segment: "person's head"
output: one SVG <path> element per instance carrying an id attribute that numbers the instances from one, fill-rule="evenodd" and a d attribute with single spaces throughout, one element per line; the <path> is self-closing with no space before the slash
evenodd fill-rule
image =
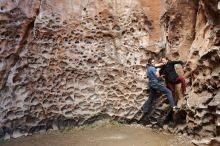
<path id="1" fill-rule="evenodd" d="M 154 58 L 149 58 L 148 61 L 148 65 L 150 65 L 154 66 L 155 65 L 155 61 Z"/>
<path id="2" fill-rule="evenodd" d="M 170 60 L 166 57 L 162 57 L 164 58 L 161 58 L 161 62 L 164 64 L 168 64 L 166 63 Z"/>

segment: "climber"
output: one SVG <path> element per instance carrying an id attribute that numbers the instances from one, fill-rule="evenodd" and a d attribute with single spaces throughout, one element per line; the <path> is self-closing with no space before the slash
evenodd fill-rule
<path id="1" fill-rule="evenodd" d="M 183 95 L 185 96 L 187 95 L 186 92 L 186 82 L 184 78 L 184 77 L 178 75 L 175 69 L 175 64 L 181 64 L 183 68 L 184 64 L 182 61 L 170 61 L 167 57 L 163 57 L 161 60 L 162 65 L 160 71 L 159 70 L 160 75 L 165 77 L 165 80 L 167 88 L 169 88 L 172 92 L 172 96 L 173 96 L 176 103 L 177 103 L 177 99 L 175 97 L 175 85 L 181 83 L 181 90 Z"/>
<path id="2" fill-rule="evenodd" d="M 155 100 L 156 92 L 156 91 L 160 91 L 161 93 L 165 94 L 168 100 L 170 105 L 173 109 L 174 110 L 178 108 L 175 105 L 174 100 L 172 96 L 172 92 L 162 84 L 159 80 L 159 73 L 156 68 L 155 65 L 160 66 L 160 64 L 155 64 L 155 60 L 152 58 L 151 57 L 148 61 L 146 73 L 149 79 L 149 87 L 150 91 L 148 100 L 144 103 L 143 109 L 144 115 L 148 114 L 149 111 L 154 100 Z"/>

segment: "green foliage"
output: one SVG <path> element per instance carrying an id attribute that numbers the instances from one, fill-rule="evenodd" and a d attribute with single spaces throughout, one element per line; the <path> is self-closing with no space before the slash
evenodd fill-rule
<path id="1" fill-rule="evenodd" d="M 2 137 L 2 139 L 0 139 L 0 145 L 5 143 L 9 141 L 8 139 L 6 140 L 5 141 Z"/>

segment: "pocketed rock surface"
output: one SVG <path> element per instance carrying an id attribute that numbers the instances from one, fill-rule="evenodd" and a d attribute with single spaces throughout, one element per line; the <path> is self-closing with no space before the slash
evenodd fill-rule
<path id="1" fill-rule="evenodd" d="M 115 1 L 103 0 L 92 1 L 80 0 L 0 0 L 0 73 L 0 136 L 5 138 L 18 137 L 40 131 L 45 131 L 51 129 L 59 129 L 63 127 L 83 125 L 104 118 L 135 120 L 140 119 L 137 115 L 148 96 L 148 91 L 147 87 L 148 79 L 144 79 L 147 60 L 151 57 L 159 58 L 165 55 L 172 59 L 186 61 L 185 72 L 185 77 L 192 85 L 188 89 L 189 96 L 182 111 L 181 117 L 183 122 L 177 122 L 172 132 L 177 133 L 185 133 L 198 139 L 204 139 L 212 143 L 218 140 L 220 132 L 219 124 L 220 120 L 220 42 L 220 11 L 217 6 L 219 0 L 196 0 L 192 1 L 186 0 L 144 0 L 119 0 Z M 159 107 L 154 106 L 153 112 Z M 162 117 L 154 114 L 155 118 Z M 159 115 L 164 113 L 158 111 Z M 165 105 L 166 101 L 161 104 Z"/>

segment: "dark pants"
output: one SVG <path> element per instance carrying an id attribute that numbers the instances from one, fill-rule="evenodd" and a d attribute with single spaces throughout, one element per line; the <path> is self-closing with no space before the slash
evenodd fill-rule
<path id="1" fill-rule="evenodd" d="M 184 78 L 180 76 L 178 76 L 176 80 L 173 82 L 168 82 L 167 80 L 166 84 L 167 88 L 171 90 L 173 98 L 174 97 L 175 97 L 175 90 L 175 85 L 181 83 L 181 89 L 183 96 L 186 90 L 186 86 L 187 86 L 186 82 Z M 176 99 L 175 103 L 176 101 L 177 103 L 177 98 L 175 98 Z"/>
<path id="2" fill-rule="evenodd" d="M 165 94 L 168 100 L 171 107 L 175 106 L 174 100 L 172 96 L 172 92 L 167 88 L 159 82 L 157 81 L 150 81 L 149 84 L 150 91 L 148 100 L 144 103 L 143 110 L 146 114 L 147 111 L 148 113 L 150 109 L 152 105 L 152 104 L 156 97 L 156 91 L 160 91 L 163 94 Z"/>

